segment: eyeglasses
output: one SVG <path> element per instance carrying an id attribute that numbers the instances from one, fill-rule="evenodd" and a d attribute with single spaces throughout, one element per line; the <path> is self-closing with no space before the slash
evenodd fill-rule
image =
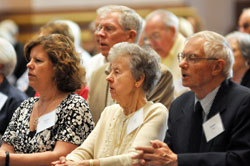
<path id="1" fill-rule="evenodd" d="M 198 57 L 198 55 L 194 54 L 189 54 L 179 53 L 178 56 L 178 62 L 181 63 L 186 57 L 186 62 L 189 63 L 195 63 L 201 60 L 219 60 L 216 58 L 206 58 Z"/>
<path id="2" fill-rule="evenodd" d="M 115 27 L 113 26 L 108 25 L 104 26 L 103 26 L 99 24 L 96 28 L 95 31 L 96 32 L 100 32 L 102 30 L 106 33 L 112 33 L 115 29 Z"/>

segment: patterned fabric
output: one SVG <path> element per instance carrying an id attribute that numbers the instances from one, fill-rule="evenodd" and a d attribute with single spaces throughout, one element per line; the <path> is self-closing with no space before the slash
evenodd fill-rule
<path id="1" fill-rule="evenodd" d="M 79 146 L 87 137 L 94 128 L 94 123 L 87 103 L 83 98 L 76 94 L 72 93 L 65 99 L 61 103 L 56 109 L 56 121 L 55 125 L 44 130 L 38 133 L 33 136 L 31 131 L 29 129 L 29 121 L 32 110 L 35 102 L 39 100 L 39 97 L 30 98 L 24 101 L 16 111 L 13 115 L 12 119 L 6 131 L 3 136 L 3 141 L 13 146 L 16 153 L 32 153 L 39 152 L 52 151 L 54 148 L 57 141 L 62 141 L 71 143 Z"/>

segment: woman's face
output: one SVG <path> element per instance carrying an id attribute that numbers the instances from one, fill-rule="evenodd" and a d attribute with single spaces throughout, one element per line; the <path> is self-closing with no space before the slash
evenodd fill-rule
<path id="1" fill-rule="evenodd" d="M 29 69 L 28 75 L 29 81 L 29 85 L 35 89 L 36 91 L 48 89 L 47 88 L 52 86 L 49 85 L 54 85 L 53 82 L 53 78 L 54 74 L 53 65 L 47 54 L 43 48 L 42 45 L 37 45 L 31 49 L 30 56 L 30 60 L 28 64 L 27 65 L 28 71 Z"/>
<path id="2" fill-rule="evenodd" d="M 111 64 L 110 74 L 106 78 L 109 83 L 110 91 L 112 98 L 117 101 L 117 103 L 125 102 L 126 101 L 130 98 L 131 98 L 134 93 L 136 88 L 135 87 L 136 80 L 133 77 L 129 66 L 130 62 L 130 61 L 129 57 L 120 56 L 112 61 Z"/>
<path id="3" fill-rule="evenodd" d="M 245 65 L 245 61 L 246 62 L 242 55 L 239 47 L 238 40 L 234 38 L 233 38 L 229 40 L 229 44 L 231 45 L 233 52 L 235 60 L 235 62 L 233 66 L 233 71 L 234 75 L 238 73 L 242 68 L 243 67 L 247 66 Z"/>

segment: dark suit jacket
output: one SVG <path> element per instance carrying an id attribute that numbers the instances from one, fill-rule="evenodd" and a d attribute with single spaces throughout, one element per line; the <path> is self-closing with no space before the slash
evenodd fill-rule
<path id="1" fill-rule="evenodd" d="M 248 69 L 244 75 L 242 79 L 240 84 L 249 88 L 250 88 L 250 69 Z"/>
<path id="2" fill-rule="evenodd" d="M 191 91 L 184 94 L 176 99 L 171 105 L 170 110 L 168 125 L 169 128 L 166 134 L 165 141 L 173 151 L 173 152 L 178 154 L 178 166 L 223 166 L 227 165 L 234 166 L 250 166 L 250 90 L 229 80 L 225 80 L 222 84 L 215 98 L 208 116 L 208 120 L 219 112 L 225 129 L 224 132 L 214 138 L 207 143 L 204 136 L 202 139 L 200 149 L 200 153 L 190 153 L 190 147 L 189 140 L 193 138 L 190 134 L 191 130 L 190 123 L 191 118 L 194 108 L 194 104 L 195 94 Z"/>
<path id="3" fill-rule="evenodd" d="M 18 89 L 11 85 L 5 77 L 2 83 L 0 83 L 0 92 L 8 96 L 8 98 L 3 106 L 0 110 L 0 134 L 2 134 L 3 135 L 11 119 L 13 114 L 17 108 L 27 97 L 25 94 Z"/>

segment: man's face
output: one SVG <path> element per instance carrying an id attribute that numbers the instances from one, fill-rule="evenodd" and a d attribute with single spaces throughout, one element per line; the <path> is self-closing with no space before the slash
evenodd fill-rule
<path id="1" fill-rule="evenodd" d="M 115 44 L 120 42 L 124 42 L 128 40 L 129 36 L 129 35 L 128 31 L 124 31 L 122 27 L 119 23 L 119 21 L 120 13 L 116 12 L 111 12 L 107 14 L 96 19 L 96 29 L 95 34 L 98 45 L 98 47 L 103 55 L 106 57 L 107 57 L 110 49 Z"/>
<path id="2" fill-rule="evenodd" d="M 166 27 L 163 22 L 161 16 L 154 16 L 152 19 L 148 20 L 145 26 L 144 35 L 149 41 L 153 49 L 162 57 L 166 57 L 169 53 L 173 45 L 175 38 L 175 31 L 173 27 Z"/>
<path id="3" fill-rule="evenodd" d="M 212 68 L 214 61 L 210 61 L 205 59 L 201 59 L 194 61 L 187 61 L 186 57 L 181 63 L 180 61 L 179 67 L 181 68 L 182 76 L 182 82 L 183 86 L 188 87 L 194 91 L 201 90 L 211 85 L 213 80 L 212 77 Z M 190 39 L 188 43 L 184 46 L 183 54 L 189 55 L 191 54 L 195 54 L 197 58 L 206 58 L 203 47 L 204 43 L 205 42 L 203 38 L 199 37 L 195 37 L 195 38 Z"/>
<path id="4" fill-rule="evenodd" d="M 238 29 L 242 32 L 249 33 L 250 35 L 250 9 L 249 9 L 245 11 L 241 14 L 241 15 L 239 19 L 239 20 L 238 24 L 240 29 Z"/>

